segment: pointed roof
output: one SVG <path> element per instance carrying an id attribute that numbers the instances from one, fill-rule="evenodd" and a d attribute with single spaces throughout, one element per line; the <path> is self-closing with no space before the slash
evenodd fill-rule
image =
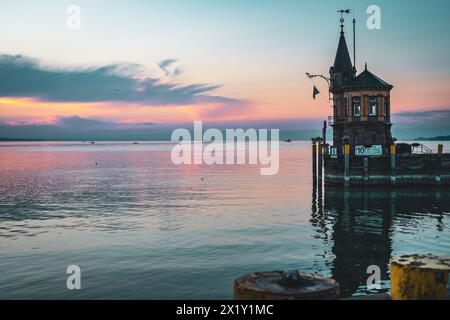
<path id="1" fill-rule="evenodd" d="M 353 68 L 350 56 L 346 42 L 344 34 L 345 33 L 341 31 L 338 47 L 333 67 L 334 67 L 335 71 L 349 70 L 353 70 Z"/>
<path id="2" fill-rule="evenodd" d="M 354 90 L 359 89 L 371 89 L 390 90 L 394 87 L 389 84 L 374 74 L 367 70 L 367 65 L 366 63 L 365 70 L 356 77 L 351 80 L 350 83 L 345 86 L 346 89 Z"/>

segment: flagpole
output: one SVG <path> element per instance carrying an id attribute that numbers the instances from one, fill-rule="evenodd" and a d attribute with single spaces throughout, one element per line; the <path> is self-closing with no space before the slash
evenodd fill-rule
<path id="1" fill-rule="evenodd" d="M 329 92 L 328 90 L 329 96 L 328 100 L 333 100 L 331 99 L 330 88 L 330 78 L 327 77 L 321 74 L 311 74 L 308 72 L 306 72 L 307 79 L 308 78 L 312 80 L 312 79 L 318 77 L 323 79 L 327 81 Z"/>

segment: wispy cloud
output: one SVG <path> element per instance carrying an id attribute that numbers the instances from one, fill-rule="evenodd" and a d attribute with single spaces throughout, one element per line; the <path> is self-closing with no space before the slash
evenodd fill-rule
<path id="1" fill-rule="evenodd" d="M 158 64 L 160 69 L 164 72 L 166 76 L 171 76 L 169 75 L 176 76 L 177 76 L 181 74 L 181 70 L 179 67 L 175 67 L 172 72 L 169 68 L 179 60 L 173 59 L 165 59 Z"/>
<path id="2" fill-rule="evenodd" d="M 168 83 L 159 78 L 153 78 L 149 76 L 142 77 L 142 73 L 145 68 L 141 65 L 124 63 L 120 64 L 114 64 L 98 67 L 73 68 L 59 67 L 44 67 L 39 60 L 34 59 L 21 55 L 0 55 L 0 97 L 31 97 L 46 101 L 59 102 L 127 102 L 140 104 L 148 106 L 181 105 L 191 105 L 207 101 L 214 104 L 229 105 L 244 104 L 241 100 L 210 94 L 221 86 L 213 84 L 188 84 Z M 176 59 L 166 59 L 159 64 L 162 70 L 166 69 L 174 63 Z M 172 73 L 178 74 L 181 70 L 176 68 Z"/>

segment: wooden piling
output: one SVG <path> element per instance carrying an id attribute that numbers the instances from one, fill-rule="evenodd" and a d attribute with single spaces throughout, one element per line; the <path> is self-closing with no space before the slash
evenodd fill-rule
<path id="1" fill-rule="evenodd" d="M 413 255 L 397 257 L 391 260 L 391 295 L 393 300 L 448 300 L 446 287 L 448 280 L 448 274 L 450 270 L 450 256 L 437 256 L 429 254 Z"/>
<path id="2" fill-rule="evenodd" d="M 443 148 L 443 144 L 438 144 L 438 154 L 437 163 L 435 171 L 435 177 L 436 185 L 438 185 L 438 187 L 441 183 L 441 174 L 442 158 Z"/>
<path id="3" fill-rule="evenodd" d="M 312 162 L 313 184 L 317 183 L 317 149 L 316 140 L 314 137 L 312 140 Z"/>
<path id="4" fill-rule="evenodd" d="M 318 148 L 318 181 L 320 185 L 322 183 L 323 165 L 323 152 L 324 146 L 322 141 L 319 141 Z"/>
<path id="5" fill-rule="evenodd" d="M 443 151 L 443 144 L 438 144 L 438 154 L 441 155 L 442 155 Z"/>
<path id="6" fill-rule="evenodd" d="M 369 180 L 369 159 L 368 157 L 364 157 L 363 162 L 363 179 L 365 183 Z"/>
<path id="7" fill-rule="evenodd" d="M 344 182 L 345 186 L 348 186 L 350 183 L 350 146 L 349 144 L 345 144 L 344 147 Z"/>

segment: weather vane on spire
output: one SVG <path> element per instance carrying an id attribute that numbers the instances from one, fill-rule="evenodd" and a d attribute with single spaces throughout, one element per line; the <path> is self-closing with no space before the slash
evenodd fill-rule
<path id="1" fill-rule="evenodd" d="M 336 11 L 341 14 L 340 22 L 341 24 L 341 33 L 345 32 L 343 31 L 344 25 L 344 13 L 349 14 L 351 13 L 351 10 L 349 9 L 343 9 Z"/>
<path id="2" fill-rule="evenodd" d="M 307 71 L 306 76 L 306 77 L 311 80 L 315 78 L 321 78 L 327 81 L 329 94 L 328 100 L 332 100 L 330 88 L 331 88 L 331 79 L 321 74 L 312 74 L 308 72 Z M 341 14 L 340 23 L 341 23 L 340 28 L 341 26 L 341 37 L 343 37 L 344 31 L 343 32 L 344 24 L 344 14 L 350 14 L 352 10 L 348 9 L 343 9 L 336 11 Z M 313 97 L 315 100 L 316 95 L 321 93 L 317 88 L 315 84 L 314 83 L 313 93 Z M 356 55 L 355 50 L 355 39 L 354 41 L 354 58 Z M 355 27 L 356 20 L 354 18 L 353 22 Z M 355 38 L 355 29 L 354 31 L 354 40 Z M 355 66 L 354 67 L 355 73 L 356 71 Z M 356 60 L 355 57 L 354 61 Z"/>

